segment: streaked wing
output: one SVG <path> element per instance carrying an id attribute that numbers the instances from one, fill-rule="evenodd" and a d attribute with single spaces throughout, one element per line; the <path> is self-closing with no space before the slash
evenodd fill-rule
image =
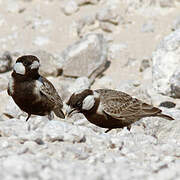
<path id="1" fill-rule="evenodd" d="M 48 100 L 52 102 L 53 103 L 54 103 L 60 107 L 64 106 L 63 105 L 63 103 L 61 99 L 53 85 L 52 86 L 51 82 L 46 79 L 47 78 L 41 77 L 41 81 L 43 84 L 44 85 L 40 86 L 40 92 L 48 98 Z"/>
<path id="2" fill-rule="evenodd" d="M 140 116 L 143 114 L 142 109 L 142 102 L 139 100 L 135 98 L 133 98 L 129 95 L 123 92 L 119 91 L 110 90 L 106 89 L 95 90 L 102 95 L 100 96 L 103 107 L 104 112 L 109 115 L 115 118 L 119 118 L 131 116 L 136 115 Z"/>

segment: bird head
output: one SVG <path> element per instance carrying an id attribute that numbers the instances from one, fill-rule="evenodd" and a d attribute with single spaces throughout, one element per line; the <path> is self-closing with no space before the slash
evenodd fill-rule
<path id="1" fill-rule="evenodd" d="M 88 111 L 89 111 L 94 107 L 97 96 L 97 93 L 92 90 L 88 89 L 85 89 L 85 90 L 74 92 L 76 93 L 73 93 L 67 103 L 68 107 L 66 111 L 66 114 L 68 117 L 75 113 L 79 113 L 78 112 L 82 113 Z"/>
<path id="2" fill-rule="evenodd" d="M 22 76 L 31 77 L 36 76 L 37 73 L 38 75 L 38 71 L 40 66 L 39 59 L 36 57 L 32 55 L 25 55 L 23 56 L 22 56 L 17 59 L 15 64 L 13 68 L 14 73 L 15 73 Z"/>

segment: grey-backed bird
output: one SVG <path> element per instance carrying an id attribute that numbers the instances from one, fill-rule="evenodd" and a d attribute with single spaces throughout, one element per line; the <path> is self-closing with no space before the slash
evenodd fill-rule
<path id="1" fill-rule="evenodd" d="M 173 118 L 167 115 L 163 114 L 161 110 L 158 108 L 143 102 L 123 92 L 114 90 L 106 89 L 102 89 L 94 90 L 86 89 L 81 91 L 73 93 L 67 103 L 68 106 L 67 111 L 67 116 L 71 116 L 74 113 L 79 113 L 77 112 L 83 113 L 87 120 L 96 125 L 103 128 L 108 128 L 107 132 L 115 128 L 121 128 L 125 127 L 130 128 L 130 125 L 144 117 L 152 116 L 156 116 L 164 118 L 170 120 L 174 120 Z"/>

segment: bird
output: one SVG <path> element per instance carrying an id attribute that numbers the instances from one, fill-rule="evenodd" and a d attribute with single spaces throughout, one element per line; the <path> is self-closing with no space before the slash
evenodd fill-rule
<path id="1" fill-rule="evenodd" d="M 13 71 L 11 75 L 11 77 L 9 81 L 7 91 L 9 96 L 11 96 L 20 109 L 28 114 L 26 121 L 30 118 L 32 114 L 35 115 L 43 116 L 48 115 L 49 120 L 53 119 L 54 116 L 52 112 L 54 112 L 56 116 L 63 119 L 66 117 L 65 116 L 62 110 L 63 106 L 63 103 L 55 88 L 51 82 L 44 77 L 40 75 L 38 71 L 40 66 L 40 62 L 38 58 L 36 56 L 30 55 L 24 55 L 18 58 L 17 58 L 16 62 L 13 67 Z"/>
<path id="2" fill-rule="evenodd" d="M 122 128 L 126 127 L 129 131 L 131 127 L 131 124 L 139 120 L 144 117 L 155 116 L 161 117 L 170 120 L 174 120 L 173 118 L 167 115 L 163 114 L 159 108 L 155 107 L 125 93 L 120 91 L 108 89 L 99 89 L 95 90 L 85 89 L 76 92 L 72 94 L 67 102 L 66 116 L 71 117 L 75 113 L 82 113 L 86 118 L 90 122 L 98 126 L 103 128 L 107 128 L 106 133 L 113 129 L 118 128 Z"/>

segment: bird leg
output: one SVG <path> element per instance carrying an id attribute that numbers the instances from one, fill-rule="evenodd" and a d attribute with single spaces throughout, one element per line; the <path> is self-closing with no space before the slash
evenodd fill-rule
<path id="1" fill-rule="evenodd" d="M 132 125 L 129 125 L 128 124 L 127 128 L 130 132 L 131 126 Z"/>
<path id="2" fill-rule="evenodd" d="M 53 112 L 50 112 L 48 115 L 48 119 L 51 120 L 55 117 L 54 116 Z"/>
<path id="3" fill-rule="evenodd" d="M 28 118 L 27 116 L 26 121 L 27 122 L 31 115 L 32 114 L 28 114 Z"/>

